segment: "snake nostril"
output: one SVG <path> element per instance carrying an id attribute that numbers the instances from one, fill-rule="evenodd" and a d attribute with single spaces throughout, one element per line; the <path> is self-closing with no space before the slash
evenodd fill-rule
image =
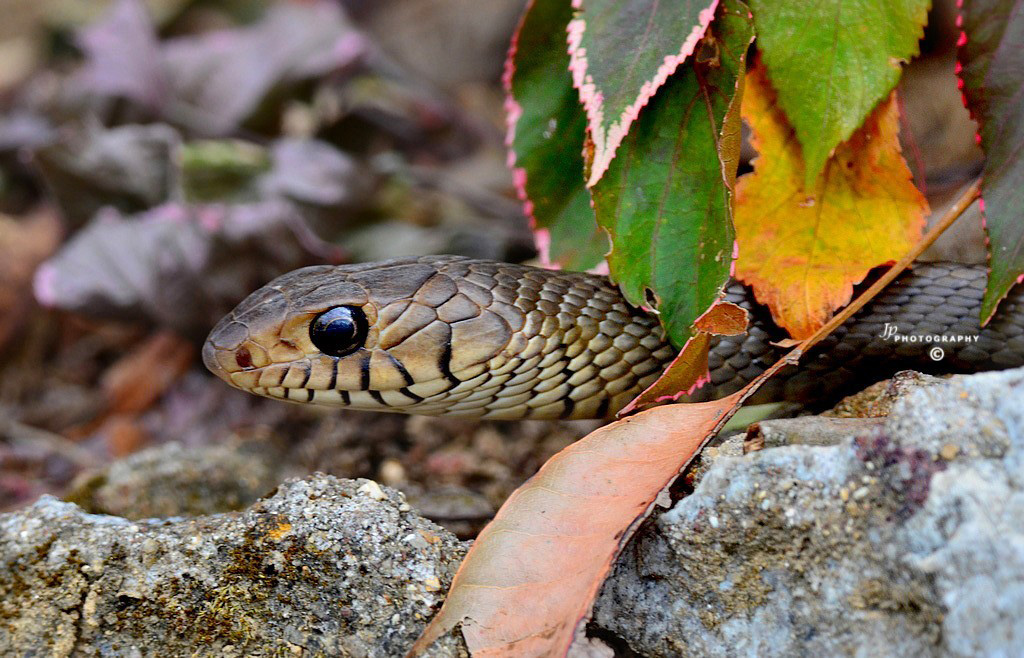
<path id="1" fill-rule="evenodd" d="M 235 359 L 238 366 L 244 369 L 249 368 L 253 366 L 253 362 L 251 353 L 248 348 L 243 346 L 238 349 L 235 354 Z"/>

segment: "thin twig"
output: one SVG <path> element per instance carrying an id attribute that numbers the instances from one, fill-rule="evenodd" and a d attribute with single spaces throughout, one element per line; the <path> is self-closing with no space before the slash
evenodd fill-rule
<path id="1" fill-rule="evenodd" d="M 980 195 L 980 178 L 968 188 L 914 247 L 877 281 L 859 296 L 854 301 L 811 336 L 773 364 L 741 390 L 731 396 L 733 403 L 722 415 L 715 427 L 708 435 L 698 450 L 703 449 L 704 444 L 719 431 L 747 399 L 754 395 L 764 382 L 785 366 L 797 364 L 801 356 L 817 343 L 826 337 L 871 300 L 926 250 L 971 204 Z"/>

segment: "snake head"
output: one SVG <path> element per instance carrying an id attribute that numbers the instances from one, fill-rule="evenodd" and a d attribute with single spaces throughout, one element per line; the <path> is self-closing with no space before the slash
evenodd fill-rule
<path id="1" fill-rule="evenodd" d="M 514 306 L 496 301 L 489 289 L 466 278 L 470 261 L 456 257 L 433 257 L 360 265 L 305 267 L 277 278 L 245 299 L 213 328 L 203 348 L 203 361 L 210 370 L 232 386 L 258 395 L 304 403 L 415 413 L 443 413 L 451 410 L 451 393 L 461 386 L 469 392 L 481 374 L 506 360 L 517 347 L 514 335 L 523 325 L 525 314 Z M 462 345 L 453 355 L 452 341 Z"/>

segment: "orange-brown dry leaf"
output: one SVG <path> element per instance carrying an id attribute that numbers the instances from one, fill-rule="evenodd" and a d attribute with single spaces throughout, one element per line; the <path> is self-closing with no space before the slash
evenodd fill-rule
<path id="1" fill-rule="evenodd" d="M 694 323 L 694 327 L 699 331 L 710 333 L 716 335 L 737 335 L 746 332 L 750 316 L 745 308 L 731 302 L 719 301 L 712 305 L 710 309 L 697 318 Z"/>
<path id="2" fill-rule="evenodd" d="M 75 441 L 96 432 L 106 436 L 111 453 L 115 455 L 128 454 L 143 445 L 147 438 L 136 418 L 151 407 L 189 368 L 195 356 L 195 346 L 171 331 L 165 330 L 149 336 L 108 368 L 103 374 L 100 384 L 107 405 L 101 415 L 84 424 L 68 429 L 64 434 Z"/>
<path id="3" fill-rule="evenodd" d="M 881 103 L 849 141 L 838 146 L 812 191 L 803 189 L 804 169 L 797 139 L 776 101 L 760 60 L 749 72 L 741 112 L 752 131 L 752 143 L 760 155 L 754 162 L 754 172 L 739 179 L 734 220 L 739 248 L 735 277 L 752 286 L 757 300 L 769 307 L 776 322 L 797 339 L 808 337 L 851 299 L 853 285 L 860 283 L 871 268 L 898 259 L 920 238 L 928 208 L 925 198 L 915 187 L 899 148 L 897 107 L 894 94 Z"/>
<path id="4" fill-rule="evenodd" d="M 117 414 L 107 418 L 103 425 L 98 429 L 97 433 L 105 438 L 108 451 L 112 457 L 124 457 L 140 450 L 149 440 L 149 436 L 139 421 L 139 417 L 135 415 Z"/>
<path id="5" fill-rule="evenodd" d="M 52 209 L 44 208 L 23 219 L 16 219 L 0 215 L 0 349 L 7 342 L 21 323 L 32 298 L 32 277 L 38 265 L 52 254 L 59 245 L 62 231 L 60 222 Z"/>
<path id="6" fill-rule="evenodd" d="M 740 401 L 743 392 L 713 402 L 658 407 L 603 427 L 552 457 L 538 473 L 513 493 L 474 543 L 454 579 L 444 605 L 409 653 L 418 656 L 436 639 L 459 624 L 473 656 L 559 656 L 568 652 L 579 624 L 589 616 L 591 605 L 616 556 L 658 496 L 674 479 Z"/>
<path id="7" fill-rule="evenodd" d="M 677 400 L 683 395 L 691 392 L 708 381 L 708 354 L 712 335 L 737 335 L 745 332 L 748 324 L 748 313 L 744 308 L 729 302 L 717 302 L 694 322 L 694 333 L 663 373 L 646 389 L 617 414 L 621 417 L 651 405 Z"/>
<path id="8" fill-rule="evenodd" d="M 101 386 L 107 398 L 109 414 L 138 414 L 152 406 L 174 381 L 187 371 L 195 355 L 195 349 L 189 342 L 170 331 L 162 331 L 148 338 L 111 366 L 103 375 Z"/>

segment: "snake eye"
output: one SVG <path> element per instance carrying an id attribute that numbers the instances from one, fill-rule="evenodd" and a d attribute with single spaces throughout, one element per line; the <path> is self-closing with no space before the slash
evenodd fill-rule
<path id="1" fill-rule="evenodd" d="M 340 357 L 353 352 L 362 346 L 366 338 L 368 329 L 366 317 L 360 307 L 340 306 L 323 312 L 312 321 L 309 332 L 312 343 L 323 353 L 331 356 Z"/>

